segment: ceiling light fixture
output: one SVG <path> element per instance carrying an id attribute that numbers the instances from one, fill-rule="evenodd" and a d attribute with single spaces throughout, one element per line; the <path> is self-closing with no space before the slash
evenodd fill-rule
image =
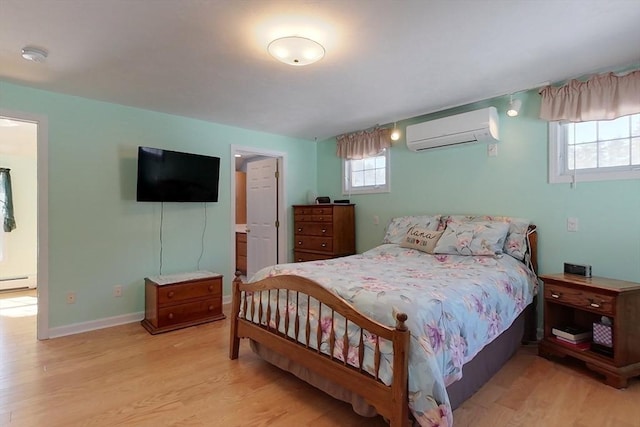
<path id="1" fill-rule="evenodd" d="M 507 116 L 511 117 L 515 117 L 518 116 L 521 106 L 521 100 L 517 99 L 513 100 L 513 96 L 511 93 L 509 104 L 506 112 Z"/>
<path id="2" fill-rule="evenodd" d="M 39 63 L 43 63 L 46 59 L 49 53 L 44 49 L 31 46 L 27 46 L 22 49 L 22 57 L 26 60 Z"/>
<path id="3" fill-rule="evenodd" d="M 401 133 L 399 129 L 397 128 L 396 123 L 397 122 L 394 122 L 394 126 L 392 131 L 390 135 L 390 139 L 393 141 L 397 141 L 400 139 Z"/>
<path id="4" fill-rule="evenodd" d="M 325 50 L 323 46 L 317 42 L 307 38 L 294 36 L 284 37 L 273 40 L 268 46 L 268 50 L 271 55 L 278 60 L 284 63 L 295 66 L 302 66 L 311 64 L 323 58 L 325 54 Z"/>

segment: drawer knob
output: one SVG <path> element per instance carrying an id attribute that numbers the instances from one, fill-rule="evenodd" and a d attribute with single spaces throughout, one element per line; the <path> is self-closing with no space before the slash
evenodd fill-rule
<path id="1" fill-rule="evenodd" d="M 214 288 L 214 287 L 213 285 L 209 285 L 208 290 L 210 291 L 208 292 L 213 292 Z"/>
<path id="2" fill-rule="evenodd" d="M 302 232 L 303 228 L 302 230 L 302 227 L 301 227 L 297 229 L 298 232 Z"/>
<path id="3" fill-rule="evenodd" d="M 213 305 L 209 305 L 208 307 L 208 311 L 210 311 L 210 312 L 214 310 L 214 309 Z"/>
<path id="4" fill-rule="evenodd" d="M 168 291 L 167 297 L 169 298 L 173 298 L 174 294 L 173 290 L 172 292 L 171 290 L 169 293 Z"/>
<path id="5" fill-rule="evenodd" d="M 327 244 L 326 243 L 322 243 L 321 245 L 323 248 L 327 246 Z"/>
<path id="6" fill-rule="evenodd" d="M 321 231 L 323 234 L 326 233 L 327 230 L 326 229 L 322 229 Z"/>
<path id="7" fill-rule="evenodd" d="M 562 294 L 560 293 L 553 293 L 552 291 L 551 296 L 551 297 L 556 299 L 560 298 Z"/>
<path id="8" fill-rule="evenodd" d="M 323 217 L 322 216 L 318 219 L 321 221 L 323 221 Z"/>
<path id="9" fill-rule="evenodd" d="M 168 317 L 170 320 L 174 318 L 174 314 L 173 313 L 170 313 L 169 312 Z"/>
<path id="10" fill-rule="evenodd" d="M 299 259 L 296 261 L 301 262 L 304 260 L 302 258 L 297 258 Z"/>
<path id="11" fill-rule="evenodd" d="M 302 241 L 298 241 L 298 245 L 302 245 Z"/>

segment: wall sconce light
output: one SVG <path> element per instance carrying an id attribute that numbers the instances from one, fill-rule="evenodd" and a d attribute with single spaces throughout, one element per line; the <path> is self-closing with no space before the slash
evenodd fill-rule
<path id="1" fill-rule="evenodd" d="M 513 99 L 513 95 L 511 93 L 510 98 L 510 99 L 507 110 L 506 111 L 507 116 L 511 117 L 515 117 L 518 116 L 521 106 L 522 105 L 521 100 L 517 99 Z"/>
<path id="2" fill-rule="evenodd" d="M 325 54 L 325 50 L 322 45 L 315 41 L 304 37 L 291 36 L 289 37 L 284 37 L 273 40 L 268 46 L 268 51 L 273 57 L 282 62 L 294 66 L 302 66 L 311 64 L 323 58 Z"/>
<path id="3" fill-rule="evenodd" d="M 392 131 L 390 135 L 390 139 L 393 141 L 397 141 L 400 139 L 401 133 L 399 129 L 397 128 L 396 123 L 397 122 L 394 122 L 394 126 Z"/>

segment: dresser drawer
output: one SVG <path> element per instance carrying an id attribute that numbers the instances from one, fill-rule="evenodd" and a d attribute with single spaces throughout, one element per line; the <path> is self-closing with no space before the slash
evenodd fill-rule
<path id="1" fill-rule="evenodd" d="M 615 297 L 568 287 L 559 285 L 549 284 L 545 286 L 544 295 L 545 299 L 551 300 L 560 303 L 573 306 L 577 308 L 585 309 L 608 315 L 614 315 Z"/>
<path id="2" fill-rule="evenodd" d="M 311 215 L 313 207 L 303 207 L 297 206 L 295 207 L 294 208 L 294 216 L 297 215 Z"/>
<path id="3" fill-rule="evenodd" d="M 296 225 L 295 230 L 295 235 L 321 236 L 333 236 L 333 224 L 329 223 L 303 223 Z"/>
<path id="4" fill-rule="evenodd" d="M 174 305 L 158 309 L 158 327 L 163 327 L 176 324 L 206 319 L 210 317 L 219 316 L 222 312 L 222 308 L 221 297 L 197 301 L 189 303 Z"/>
<path id="5" fill-rule="evenodd" d="M 247 234 L 245 233 L 240 233 L 236 232 L 236 242 L 239 243 L 246 243 L 247 241 Z"/>
<path id="6" fill-rule="evenodd" d="M 315 215 L 324 215 L 324 216 L 333 214 L 333 209 L 330 207 L 313 207 L 312 210 L 312 214 Z"/>
<path id="7" fill-rule="evenodd" d="M 333 216 L 330 214 L 315 214 L 311 216 L 313 222 L 332 222 L 333 220 Z"/>
<path id="8" fill-rule="evenodd" d="M 324 260 L 333 258 L 333 256 L 331 255 L 327 255 L 312 253 L 296 251 L 294 251 L 294 258 L 295 262 L 303 262 L 320 260 Z"/>
<path id="9" fill-rule="evenodd" d="M 158 292 L 158 304 L 177 303 L 195 298 L 210 297 L 220 297 L 222 292 L 222 281 L 218 278 L 214 278 L 212 279 L 206 279 L 191 283 L 187 283 L 176 285 L 168 285 L 160 286 Z"/>
<path id="10" fill-rule="evenodd" d="M 332 238 L 328 237 L 326 238 L 322 237 L 304 236 L 298 235 L 295 239 L 295 249 L 303 249 L 323 251 L 331 252 L 333 249 L 333 243 Z"/>

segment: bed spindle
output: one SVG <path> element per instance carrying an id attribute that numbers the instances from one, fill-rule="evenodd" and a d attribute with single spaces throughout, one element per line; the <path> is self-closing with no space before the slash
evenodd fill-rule
<path id="1" fill-rule="evenodd" d="M 276 291 L 276 303 L 275 322 L 275 327 L 276 333 L 279 333 L 280 315 L 279 307 L 280 303 L 280 291 L 278 288 Z"/>
<path id="2" fill-rule="evenodd" d="M 286 296 L 285 315 L 285 320 L 284 318 L 285 326 L 285 336 L 288 337 L 289 329 L 289 291 L 287 288 L 286 292 Z"/>
<path id="3" fill-rule="evenodd" d="M 359 370 L 361 372 L 363 371 L 364 351 L 363 328 L 360 328 L 360 337 L 358 347 Z"/>
<path id="4" fill-rule="evenodd" d="M 270 330 L 271 310 L 271 290 L 270 288 L 267 292 L 266 311 L 266 326 L 267 330 Z"/>
<path id="5" fill-rule="evenodd" d="M 348 320 L 345 316 L 344 336 L 343 337 L 343 362 L 345 366 L 347 364 L 347 360 L 349 348 L 348 326 Z"/>
<path id="6" fill-rule="evenodd" d="M 317 353 L 320 353 L 320 351 L 322 340 L 322 329 L 321 320 L 322 304 L 323 303 L 319 302 L 318 309 L 317 331 L 316 336 L 317 334 Z"/>
<path id="7" fill-rule="evenodd" d="M 309 347 L 310 335 L 310 297 L 311 296 L 307 295 L 307 310 L 306 317 L 305 338 L 305 344 L 307 348 Z"/>
<path id="8" fill-rule="evenodd" d="M 335 316 L 335 312 L 332 308 L 331 315 L 331 327 L 329 341 L 330 348 L 329 353 L 332 360 L 334 358 L 335 344 L 335 332 L 334 328 Z"/>
<path id="9" fill-rule="evenodd" d="M 252 293 L 251 296 L 251 322 L 255 322 L 255 293 Z"/>
<path id="10" fill-rule="evenodd" d="M 375 335 L 375 346 L 374 359 L 374 363 L 375 379 L 379 381 L 380 356 L 381 358 L 379 343 L 379 336 Z"/>
<path id="11" fill-rule="evenodd" d="M 299 318 L 299 293 L 300 292 L 296 291 L 295 316 L 295 340 L 299 340 L 299 329 L 300 325 Z"/>

